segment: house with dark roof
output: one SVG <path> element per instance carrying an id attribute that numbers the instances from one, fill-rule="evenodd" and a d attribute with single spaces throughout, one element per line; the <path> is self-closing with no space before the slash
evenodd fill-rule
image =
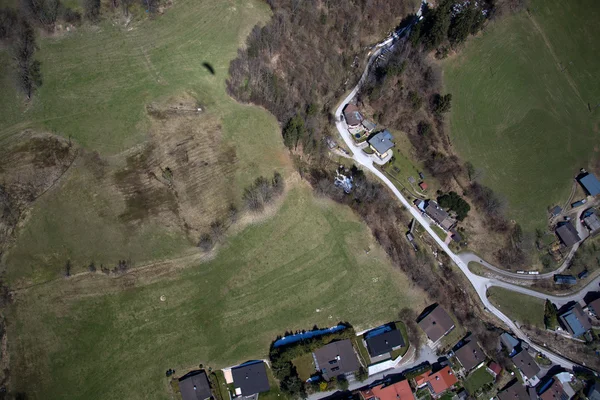
<path id="1" fill-rule="evenodd" d="M 230 369 L 231 372 L 236 395 L 240 395 L 245 397 L 264 392 L 269 391 L 270 389 L 265 363 L 262 361 L 252 361 Z"/>
<path id="2" fill-rule="evenodd" d="M 566 247 L 570 247 L 577 243 L 581 240 L 577 231 L 573 225 L 571 221 L 567 221 L 560 224 L 557 228 L 555 232 L 560 240 Z"/>
<path id="3" fill-rule="evenodd" d="M 512 357 L 512 361 L 519 370 L 524 377 L 528 379 L 534 378 L 540 372 L 540 368 L 536 362 L 526 350 L 522 350 Z"/>
<path id="4" fill-rule="evenodd" d="M 447 366 L 437 372 L 433 373 L 430 371 L 425 372 L 425 373 L 415 377 L 415 383 L 418 388 L 427 388 L 431 393 L 433 397 L 437 398 L 445 392 L 453 387 L 458 381 L 457 377 L 449 366 Z"/>
<path id="5" fill-rule="evenodd" d="M 486 359 L 486 356 L 483 351 L 477 343 L 472 340 L 468 340 L 464 345 L 454 352 L 457 359 L 465 370 L 468 372 L 483 365 Z"/>
<path id="6" fill-rule="evenodd" d="M 361 131 L 362 127 L 361 123 L 364 119 L 359 110 L 357 106 L 354 104 L 349 103 L 344 109 L 343 112 L 344 118 L 349 129 L 350 133 L 355 133 Z"/>
<path id="7" fill-rule="evenodd" d="M 591 325 L 590 321 L 588 317 L 584 312 L 580 304 L 576 303 L 563 313 L 559 315 L 559 320 L 569 333 L 575 337 L 579 337 L 583 335 L 591 329 Z"/>
<path id="8" fill-rule="evenodd" d="M 204 370 L 195 370 L 197 371 L 192 371 L 178 379 L 178 383 L 179 389 L 183 400 L 205 400 L 211 398 L 212 394 L 209 382 L 206 374 Z"/>
<path id="9" fill-rule="evenodd" d="M 431 200 L 427 200 L 425 204 L 424 210 L 427 215 L 436 223 L 445 230 L 448 231 L 453 227 L 456 221 L 450 217 L 448 213 L 439 206 L 435 201 Z"/>
<path id="10" fill-rule="evenodd" d="M 600 182 L 593 173 L 584 173 L 579 175 L 577 179 L 580 184 L 588 195 L 592 196 L 596 196 L 600 194 Z"/>
<path id="11" fill-rule="evenodd" d="M 561 382 L 557 379 L 552 379 L 551 383 L 542 386 L 538 393 L 540 400 L 569 400 L 570 397 L 566 393 Z"/>
<path id="12" fill-rule="evenodd" d="M 518 382 L 514 382 L 513 384 L 505 388 L 498 393 L 499 400 L 530 400 L 530 396 L 524 386 Z"/>
<path id="13" fill-rule="evenodd" d="M 404 347 L 406 344 L 400 331 L 394 326 L 387 325 L 383 327 L 375 329 L 371 332 L 367 332 L 364 336 L 368 352 L 371 357 L 376 357 L 388 354 L 394 350 Z"/>
<path id="14" fill-rule="evenodd" d="M 422 314 L 417 322 L 420 328 L 425 332 L 428 337 L 434 344 L 438 344 L 440 340 L 452 330 L 455 326 L 454 322 L 448 313 L 440 306 L 436 305 L 433 309 L 429 309 L 423 314 Z"/>
<path id="15" fill-rule="evenodd" d="M 597 319 L 600 319 L 600 298 L 598 298 L 588 303 L 586 307 L 588 314 Z"/>
<path id="16" fill-rule="evenodd" d="M 392 384 L 382 384 L 360 391 L 361 400 L 415 400 L 415 398 L 411 388 L 407 380 L 403 380 Z"/>
<path id="17" fill-rule="evenodd" d="M 350 340 L 343 340 L 332 342 L 314 351 L 313 354 L 317 371 L 321 372 L 324 379 L 329 380 L 345 374 L 354 372 L 358 370 L 360 366 Z"/>
<path id="18" fill-rule="evenodd" d="M 379 132 L 369 139 L 368 138 L 368 143 L 370 147 L 375 153 L 378 157 L 382 159 L 386 158 L 389 154 L 388 152 L 394 147 L 393 136 L 387 129 L 383 131 Z"/>
<path id="19" fill-rule="evenodd" d="M 594 383 L 587 389 L 586 394 L 589 400 L 600 400 L 600 386 L 598 383 Z"/>
<path id="20" fill-rule="evenodd" d="M 557 205 L 550 210 L 550 214 L 554 217 L 555 217 L 561 214 L 563 208 Z"/>

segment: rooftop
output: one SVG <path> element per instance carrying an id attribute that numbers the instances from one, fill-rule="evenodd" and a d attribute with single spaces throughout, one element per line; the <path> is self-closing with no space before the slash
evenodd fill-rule
<path id="1" fill-rule="evenodd" d="M 592 173 L 588 173 L 578 178 L 580 184 L 585 190 L 589 195 L 594 196 L 600 194 L 600 182 Z"/>
<path id="2" fill-rule="evenodd" d="M 367 141 L 379 154 L 384 154 L 394 146 L 392 134 L 388 130 L 384 130 L 376 134 Z"/>
<path id="3" fill-rule="evenodd" d="M 447 366 L 435 373 L 431 373 L 431 370 L 425 373 L 416 377 L 415 380 L 418 387 L 426 385 L 430 387 L 434 394 L 440 394 L 452 387 L 452 386 L 458 382 L 458 380 L 449 366 Z"/>
<path id="4" fill-rule="evenodd" d="M 454 328 L 454 322 L 445 310 L 441 306 L 437 305 L 434 309 L 430 311 L 418 321 L 418 324 L 432 342 L 436 342 L 448 333 L 448 332 Z"/>
<path id="5" fill-rule="evenodd" d="M 510 354 L 514 349 L 520 345 L 520 341 L 518 340 L 508 332 L 505 332 L 501 334 L 500 338 L 503 345 L 504 345 Z"/>
<path id="6" fill-rule="evenodd" d="M 590 231 L 595 231 L 599 229 L 600 229 L 600 219 L 596 213 L 592 213 L 583 219 L 584 222 Z"/>
<path id="7" fill-rule="evenodd" d="M 541 371 L 538 365 L 528 352 L 526 350 L 522 350 L 512 358 L 513 362 L 526 378 L 530 379 L 537 375 Z"/>
<path id="8" fill-rule="evenodd" d="M 430 216 L 433 220 L 445 229 L 448 230 L 451 228 L 455 221 L 451 218 L 448 213 L 439 206 L 436 202 L 432 200 L 428 200 L 426 203 L 425 210 L 426 214 Z"/>
<path id="9" fill-rule="evenodd" d="M 387 353 L 391 352 L 393 348 L 398 347 L 405 346 L 405 342 L 400 331 L 396 329 L 390 329 L 380 334 L 369 337 L 365 339 L 367 345 L 368 351 L 371 357 L 375 357 Z"/>
<path id="10" fill-rule="evenodd" d="M 525 388 L 521 383 L 515 382 L 515 383 L 499 392 L 498 395 L 499 400 L 530 400 L 530 397 Z"/>
<path id="11" fill-rule="evenodd" d="M 197 371 L 192 371 L 180 378 L 178 383 L 182 399 L 185 400 L 204 400 L 210 398 L 212 395 L 209 383 L 206 374 L 203 370 L 195 370 Z"/>
<path id="12" fill-rule="evenodd" d="M 592 301 L 587 305 L 589 310 L 591 311 L 598 317 L 600 317 L 600 298 L 599 298 Z"/>
<path id="13" fill-rule="evenodd" d="M 242 396 L 248 396 L 259 393 L 265 392 L 270 390 L 265 364 L 261 361 L 252 362 L 246 363 L 232 369 L 233 382 L 236 389 L 240 387 Z"/>
<path id="14" fill-rule="evenodd" d="M 362 397 L 366 400 L 372 399 L 387 400 L 415 400 L 412 390 L 407 380 L 404 380 L 387 386 L 385 384 L 379 385 L 366 390 L 361 391 Z"/>
<path id="15" fill-rule="evenodd" d="M 549 388 L 545 389 L 539 396 L 541 400 L 569 400 L 569 396 L 565 392 L 561 383 L 557 379 L 553 379 L 552 384 Z"/>
<path id="16" fill-rule="evenodd" d="M 314 351 L 314 355 L 316 360 L 316 367 L 323 375 L 326 380 L 329 380 L 343 374 L 356 371 L 358 370 L 360 366 L 349 338 L 344 340 L 338 341 L 330 343 Z"/>
<path id="17" fill-rule="evenodd" d="M 463 367 L 468 371 L 476 367 L 480 364 L 487 358 L 481 349 L 475 341 L 469 341 L 461 347 L 455 351 L 455 355 Z"/>
<path id="18" fill-rule="evenodd" d="M 589 320 L 587 316 L 583 311 L 582 307 L 577 303 L 568 310 L 559 316 L 561 320 L 567 329 L 573 336 L 577 337 L 582 335 L 592 328 Z"/>
<path id="19" fill-rule="evenodd" d="M 363 117 L 360 113 L 358 107 L 355 105 L 350 103 L 345 107 L 343 111 L 346 122 L 348 126 L 355 126 L 360 124 L 363 119 Z"/>
<path id="20" fill-rule="evenodd" d="M 581 240 L 579 236 L 577 231 L 573 225 L 571 221 L 562 223 L 556 230 L 556 233 L 565 246 L 570 247 L 572 246 Z"/>

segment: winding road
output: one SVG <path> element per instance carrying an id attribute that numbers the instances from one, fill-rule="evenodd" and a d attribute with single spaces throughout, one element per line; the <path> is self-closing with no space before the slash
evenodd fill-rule
<path id="1" fill-rule="evenodd" d="M 425 216 L 407 200 L 387 177 L 375 167 L 372 158 L 356 146 L 341 113 L 345 107 L 356 95 L 367 78 L 370 67 L 383 50 L 392 47 L 394 43 L 394 38 L 388 38 L 375 46 L 370 55 L 364 71 L 358 83 L 354 88 L 341 102 L 335 112 L 336 128 L 352 154 L 352 159 L 359 165 L 368 170 L 386 184 L 398 199 L 438 245 L 460 269 L 469 280 L 486 309 L 493 314 L 511 329 L 515 335 L 543 354 L 554 363 L 568 369 L 573 369 L 577 364 L 547 349 L 532 342 L 530 338 L 508 317 L 496 308 L 487 298 L 487 291 L 489 287 L 495 286 L 544 299 L 548 298 L 559 305 L 572 301 L 580 301 L 592 284 L 596 289 L 600 278 L 597 278 L 580 291 L 574 294 L 565 297 L 548 295 L 523 287 L 495 279 L 491 279 L 477 275 L 469 270 L 468 263 L 472 261 L 480 262 L 487 267 L 494 267 L 490 264 L 486 263 L 477 256 L 467 254 L 457 255 L 447 245 L 433 230 L 430 225 L 429 219 Z M 420 9 L 416 16 L 420 16 Z"/>

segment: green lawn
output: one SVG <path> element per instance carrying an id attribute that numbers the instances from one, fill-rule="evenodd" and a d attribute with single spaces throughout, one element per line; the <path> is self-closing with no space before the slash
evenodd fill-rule
<path id="1" fill-rule="evenodd" d="M 404 356 L 407 352 L 410 346 L 410 342 L 409 344 L 410 339 L 408 335 L 407 329 L 404 323 L 400 321 L 396 321 L 395 323 L 396 329 L 397 329 L 401 332 L 402 336 L 403 337 L 406 344 L 407 345 L 397 350 L 392 351 L 392 359 L 395 359 L 400 356 Z"/>
<path id="2" fill-rule="evenodd" d="M 326 200 L 313 198 L 309 189 L 299 188 L 291 191 L 281 209 L 273 218 L 249 227 L 230 239 L 214 260 L 197 266 L 163 273 L 156 270 L 129 274 L 121 278 L 111 278 L 98 274 L 58 280 L 17 293 L 8 313 L 8 335 L 11 354 L 11 378 L 15 390 L 27 392 L 28 398 L 61 399 L 77 398 L 94 399 L 167 399 L 169 390 L 165 372 L 170 367 L 182 372 L 201 363 L 217 368 L 267 356 L 270 342 L 285 330 L 308 329 L 314 325 L 329 326 L 347 320 L 360 330 L 393 320 L 403 306 L 422 310 L 426 302 L 401 273 L 391 267 L 383 250 L 375 245 L 368 230 L 349 209 Z M 372 249 L 367 255 L 363 249 L 368 245 Z"/>
<path id="3" fill-rule="evenodd" d="M 536 27 L 525 11 L 490 24 L 481 35 L 472 39 L 458 55 L 444 62 L 445 89 L 453 95 L 452 111 L 450 115 L 451 135 L 457 150 L 465 161 L 471 161 L 476 168 L 483 171 L 482 181 L 508 200 L 510 218 L 517 220 L 528 231 L 532 232 L 537 227 L 544 227 L 546 222 L 546 207 L 566 202 L 575 175 L 581 167 L 588 166 L 591 159 L 597 156 L 597 144 L 600 138 L 600 107 L 589 112 L 588 103 L 594 108 L 599 102 L 600 74 L 597 56 L 600 52 L 600 42 L 594 39 L 600 35 L 600 3 L 590 0 L 574 3 L 557 0 L 532 0 L 528 6 L 542 33 Z"/>
<path id="4" fill-rule="evenodd" d="M 307 353 L 303 355 L 296 358 L 292 360 L 293 365 L 297 368 L 298 375 L 303 382 L 310 378 L 310 376 L 316 372 L 316 370 L 312 353 Z"/>
<path id="5" fill-rule="evenodd" d="M 494 287 L 488 288 L 488 297 L 493 304 L 501 311 L 512 319 L 524 324 L 544 328 L 544 300 L 539 299 L 522 294 L 516 293 L 502 288 Z"/>
<path id="6" fill-rule="evenodd" d="M 469 394 L 473 395 L 480 389 L 485 385 L 494 381 L 494 377 L 487 371 L 485 367 L 480 367 L 469 375 L 464 381 L 464 386 Z"/>

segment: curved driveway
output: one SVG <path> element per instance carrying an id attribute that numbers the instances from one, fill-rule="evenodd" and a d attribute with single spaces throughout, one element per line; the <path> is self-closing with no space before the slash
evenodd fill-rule
<path id="1" fill-rule="evenodd" d="M 577 364 L 532 342 L 526 334 L 519 329 L 513 321 L 497 309 L 487 298 L 487 289 L 492 286 L 498 286 L 518 292 L 543 298 L 549 298 L 564 302 L 570 301 L 571 297 L 563 298 L 549 296 L 512 284 L 479 276 L 470 271 L 467 263 L 458 255 L 452 252 L 448 246 L 432 229 L 428 219 L 417 208 L 413 207 L 388 178 L 374 166 L 371 158 L 361 150 L 356 147 L 345 122 L 342 117 L 342 110 L 355 96 L 366 79 L 370 67 L 374 61 L 381 53 L 382 49 L 389 47 L 393 40 L 387 39 L 375 47 L 376 49 L 370 57 L 364 72 L 355 88 L 350 92 L 335 111 L 336 128 L 351 152 L 353 160 L 367 169 L 385 183 L 398 199 L 436 242 L 440 248 L 444 251 L 461 270 L 470 281 L 484 306 L 499 319 L 503 322 L 522 340 L 529 343 L 531 347 L 542 353 L 554 363 L 571 370 Z"/>

